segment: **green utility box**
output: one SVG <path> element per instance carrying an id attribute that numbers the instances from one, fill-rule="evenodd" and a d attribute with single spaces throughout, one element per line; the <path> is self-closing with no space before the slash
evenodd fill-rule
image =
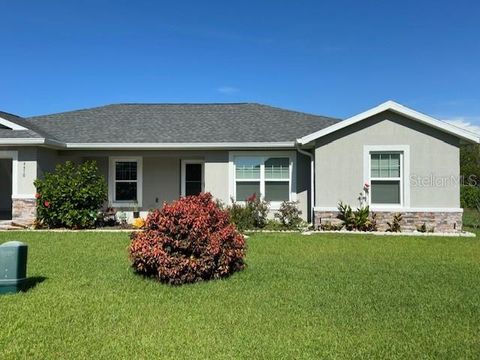
<path id="1" fill-rule="evenodd" d="M 26 281 L 27 257 L 28 246 L 22 242 L 16 241 L 10 241 L 0 245 L 0 294 L 13 293 L 21 291 L 24 287 Z"/>

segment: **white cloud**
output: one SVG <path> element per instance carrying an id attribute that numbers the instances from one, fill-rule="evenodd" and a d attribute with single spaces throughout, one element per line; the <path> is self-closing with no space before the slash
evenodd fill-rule
<path id="1" fill-rule="evenodd" d="M 217 87 L 217 91 L 224 94 L 230 94 L 235 93 L 239 91 L 239 89 L 231 86 L 223 86 L 218 88 Z"/>
<path id="2" fill-rule="evenodd" d="M 480 125 L 479 125 L 472 123 L 470 118 L 462 117 L 454 117 L 456 118 L 445 119 L 444 121 L 453 125 L 464 129 L 477 134 L 480 135 Z"/>

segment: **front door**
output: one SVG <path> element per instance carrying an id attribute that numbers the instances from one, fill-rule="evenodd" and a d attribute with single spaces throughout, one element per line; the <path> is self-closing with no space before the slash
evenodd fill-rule
<path id="1" fill-rule="evenodd" d="M 0 220 L 12 220 L 12 159 L 0 159 Z"/>
<path id="2" fill-rule="evenodd" d="M 204 191 L 204 162 L 196 160 L 183 160 L 182 163 L 182 178 L 181 195 L 184 196 L 197 195 Z"/>

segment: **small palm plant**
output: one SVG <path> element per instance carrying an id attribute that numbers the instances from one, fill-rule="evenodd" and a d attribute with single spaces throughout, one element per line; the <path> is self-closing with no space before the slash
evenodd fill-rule
<path id="1" fill-rule="evenodd" d="M 393 219 L 392 223 L 388 222 L 387 223 L 388 229 L 385 231 L 390 232 L 401 232 L 401 223 L 403 219 L 402 215 L 400 213 L 396 213 L 393 218 Z"/>

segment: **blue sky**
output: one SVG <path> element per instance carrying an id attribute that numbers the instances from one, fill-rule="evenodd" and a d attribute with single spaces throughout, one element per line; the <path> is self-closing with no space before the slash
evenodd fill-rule
<path id="1" fill-rule="evenodd" d="M 476 1 L 238 1 L 105 1 L 21 1 L 0 0 L 1 25 L 0 30 L 0 109 L 24 116 L 56 112 L 120 102 L 258 102 L 308 112 L 344 118 L 391 99 L 439 118 L 480 124 L 480 2 Z"/>

